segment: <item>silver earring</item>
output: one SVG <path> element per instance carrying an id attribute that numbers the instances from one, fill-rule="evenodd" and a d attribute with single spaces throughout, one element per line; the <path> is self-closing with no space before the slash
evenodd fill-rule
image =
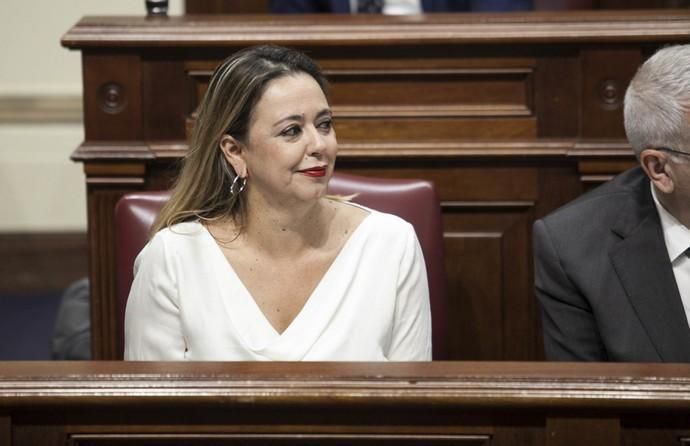
<path id="1" fill-rule="evenodd" d="M 235 196 L 240 194 L 244 189 L 246 187 L 247 179 L 243 178 L 238 175 L 236 175 L 233 180 L 230 187 L 230 191 L 231 195 Z"/>

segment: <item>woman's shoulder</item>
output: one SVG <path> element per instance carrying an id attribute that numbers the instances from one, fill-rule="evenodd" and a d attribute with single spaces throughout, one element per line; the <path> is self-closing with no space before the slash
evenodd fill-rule
<path id="1" fill-rule="evenodd" d="M 176 248 L 181 247 L 190 243 L 196 244 L 203 239 L 205 230 L 201 223 L 197 221 L 191 221 L 178 223 L 162 229 L 155 233 L 148 242 L 144 250 L 155 252 L 171 252 L 177 250 Z"/>
<path id="2" fill-rule="evenodd" d="M 412 225 L 397 215 L 384 212 L 349 201 L 340 203 L 343 208 L 343 213 L 351 215 L 359 218 L 359 225 L 362 225 L 370 231 L 376 232 L 391 237 L 398 237 L 402 235 L 408 235 L 410 231 L 414 232 Z"/>
<path id="3" fill-rule="evenodd" d="M 152 241 L 157 239 L 166 241 L 173 241 L 202 236 L 204 232 L 204 226 L 198 221 L 189 221 L 175 224 L 164 228 L 160 230 L 152 237 Z"/>
<path id="4" fill-rule="evenodd" d="M 182 222 L 159 230 L 146 244 L 137 257 L 136 262 L 156 262 L 163 261 L 167 262 L 176 259 L 196 258 L 207 249 L 208 243 L 206 239 L 204 227 L 198 222 Z"/>

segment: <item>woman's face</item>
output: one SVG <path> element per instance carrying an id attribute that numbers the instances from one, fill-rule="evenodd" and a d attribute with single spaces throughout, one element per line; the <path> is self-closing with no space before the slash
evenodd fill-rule
<path id="1" fill-rule="evenodd" d="M 308 201 L 324 196 L 333 170 L 337 152 L 337 143 L 330 108 L 326 98 L 317 82 L 307 74 L 300 73 L 280 77 L 269 82 L 263 95 L 255 106 L 245 147 L 241 154 L 246 166 L 249 194 L 260 194 L 270 202 L 285 204 L 296 201 Z"/>

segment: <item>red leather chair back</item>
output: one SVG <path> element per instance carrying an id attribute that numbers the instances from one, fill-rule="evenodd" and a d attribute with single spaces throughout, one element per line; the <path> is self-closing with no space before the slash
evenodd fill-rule
<path id="1" fill-rule="evenodd" d="M 432 317 L 433 359 L 438 360 L 447 359 L 446 330 L 446 300 L 445 267 L 440 204 L 432 183 L 424 180 L 382 179 L 335 173 L 329 183 L 329 193 L 337 195 L 357 194 L 352 201 L 370 208 L 397 215 L 411 223 L 414 227 L 425 257 L 429 285 Z M 170 195 L 169 191 L 129 193 L 121 198 L 115 209 L 116 231 L 117 328 L 119 352 L 121 357 L 124 349 L 124 312 L 133 277 L 133 264 L 137 255 L 147 242 L 150 229 L 157 214 Z"/>

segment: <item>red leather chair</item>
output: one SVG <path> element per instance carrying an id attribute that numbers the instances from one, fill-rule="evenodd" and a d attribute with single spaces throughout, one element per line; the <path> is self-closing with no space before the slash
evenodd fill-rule
<path id="1" fill-rule="evenodd" d="M 414 226 L 424 254 L 429 284 L 432 320 L 433 359 L 438 360 L 447 359 L 446 336 L 446 299 L 445 268 L 440 205 L 433 184 L 422 180 L 382 179 L 335 173 L 329 183 L 329 193 L 337 195 L 357 194 L 352 201 L 370 208 L 400 216 Z M 168 191 L 154 192 L 139 192 L 127 194 L 120 199 L 115 208 L 116 238 L 117 333 L 120 357 L 122 357 L 124 346 L 124 315 L 126 303 L 133 278 L 133 264 L 137 255 L 147 242 L 150 229 L 157 214 L 170 195 Z"/>

